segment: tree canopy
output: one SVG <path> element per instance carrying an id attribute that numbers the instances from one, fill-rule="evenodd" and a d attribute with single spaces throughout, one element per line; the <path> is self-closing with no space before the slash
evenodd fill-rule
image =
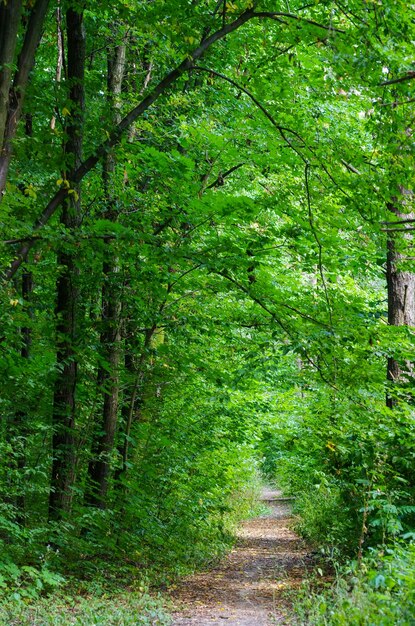
<path id="1" fill-rule="evenodd" d="M 297 495 L 305 535 L 362 559 L 366 548 L 412 535 L 415 509 L 413 375 L 415 311 L 413 168 L 414 8 L 399 0 L 297 2 L 258 0 L 129 0 L 110 2 L 4 0 L 0 5 L 0 193 L 1 331 L 0 536 L 4 557 L 0 572 L 8 589 L 41 559 L 39 586 L 48 587 L 45 571 L 64 572 L 74 568 L 89 576 L 103 554 L 127 567 L 186 568 L 205 561 L 228 544 L 233 495 L 260 469 Z"/>

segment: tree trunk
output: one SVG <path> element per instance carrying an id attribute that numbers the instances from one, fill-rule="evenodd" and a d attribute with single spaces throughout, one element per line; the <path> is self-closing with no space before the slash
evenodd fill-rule
<path id="1" fill-rule="evenodd" d="M 12 79 L 12 67 L 15 55 L 18 30 L 21 18 L 22 4 L 22 0 L 11 0 L 8 2 L 1 2 L 0 7 L 0 65 L 1 69 L 0 76 L 0 159 L 3 158 L 3 142 L 4 134 L 8 112 L 9 99 L 9 95 Z"/>
<path id="2" fill-rule="evenodd" d="M 388 324 L 395 326 L 410 326 L 415 327 L 415 273 L 407 270 L 404 266 L 407 262 L 405 249 L 413 238 L 405 225 L 406 221 L 414 219 L 415 213 L 404 213 L 392 205 L 387 206 L 401 224 L 397 229 L 390 228 L 387 245 L 387 280 L 388 302 Z M 396 405 L 398 400 L 393 388 L 394 384 L 402 385 L 414 376 L 413 369 L 413 363 L 399 361 L 393 357 L 389 357 L 387 367 L 387 378 L 390 383 L 389 392 L 387 396 L 387 406 L 392 408 Z"/>
<path id="3" fill-rule="evenodd" d="M 91 486 L 90 503 L 104 509 L 106 504 L 111 468 L 111 456 L 113 452 L 117 425 L 119 397 L 119 373 L 121 350 L 121 293 L 119 281 L 119 260 L 113 244 L 109 239 L 105 245 L 103 267 L 104 284 L 102 290 L 102 317 L 103 329 L 101 335 L 102 354 L 106 365 L 99 370 L 98 380 L 103 392 L 103 410 L 101 432 L 97 440 L 93 442 L 92 449 L 93 458 L 89 466 L 89 475 Z M 114 123 L 118 124 L 121 118 L 119 101 L 125 69 L 126 46 L 124 41 L 108 58 L 108 102 L 112 106 Z M 106 199 L 106 209 L 103 218 L 115 222 L 117 218 L 116 198 L 112 189 L 115 161 L 113 156 L 110 152 L 104 161 L 103 180 Z"/>
<path id="4" fill-rule="evenodd" d="M 144 342 L 141 353 L 136 365 L 133 356 L 131 352 L 132 348 L 125 353 L 125 368 L 134 381 L 133 385 L 130 385 L 129 392 L 123 403 L 122 412 L 124 427 L 123 439 L 121 443 L 119 452 L 122 460 L 122 464 L 117 473 L 117 479 L 127 471 L 129 456 L 129 446 L 132 428 L 134 423 L 139 421 L 143 402 L 143 392 L 145 384 L 145 368 L 151 343 L 153 336 L 157 329 L 155 324 L 146 330 L 144 336 Z"/>
<path id="5" fill-rule="evenodd" d="M 26 419 L 27 415 L 22 411 L 18 411 L 16 418 L 17 423 L 16 427 L 21 447 L 18 462 L 21 477 L 26 464 L 26 453 L 25 444 L 27 433 Z M 31 272 L 24 272 L 22 276 L 22 284 L 21 288 L 22 298 L 28 313 L 31 317 L 30 306 L 30 301 L 33 288 L 33 278 Z M 29 359 L 30 355 L 32 339 L 32 332 L 30 327 L 24 326 L 21 330 L 22 339 L 21 356 L 24 359 Z M 23 492 L 17 496 L 16 502 L 16 506 L 18 513 L 18 521 L 24 524 L 25 516 L 25 497 Z"/>
<path id="6" fill-rule="evenodd" d="M 60 519 L 62 514 L 70 510 L 75 472 L 76 452 L 75 430 L 77 373 L 78 363 L 76 351 L 79 301 L 79 267 L 76 260 L 76 252 L 69 247 L 60 251 L 58 255 L 58 264 L 62 269 L 58 280 L 56 312 L 57 320 L 57 361 L 52 422 L 54 431 L 52 440 L 53 456 L 49 513 L 51 519 Z M 66 19 L 68 55 L 68 79 L 71 113 L 66 131 L 68 139 L 64 151 L 72 161 L 70 169 L 78 167 L 82 160 L 84 101 L 85 35 L 83 20 L 83 14 L 68 8 Z M 79 228 L 81 217 L 80 188 L 71 184 L 71 192 L 63 208 L 61 222 L 70 232 Z"/>
<path id="7" fill-rule="evenodd" d="M 0 81 L 0 201 L 5 189 L 12 152 L 12 142 L 16 134 L 17 126 L 21 118 L 26 88 L 29 80 L 29 76 L 34 64 L 36 51 L 40 42 L 44 21 L 50 0 L 37 0 L 32 9 L 28 20 L 21 50 L 18 58 L 16 71 L 12 83 L 10 66 L 13 63 L 20 20 L 22 4 L 21 0 L 10 0 L 5 3 L 1 3 L 0 12 L 0 63 L 2 70 Z"/>

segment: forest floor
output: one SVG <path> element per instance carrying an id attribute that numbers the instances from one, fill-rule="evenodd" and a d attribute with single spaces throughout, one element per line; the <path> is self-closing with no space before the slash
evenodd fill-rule
<path id="1" fill-rule="evenodd" d="M 290 617 L 290 597 L 301 584 L 313 564 L 313 560 L 306 545 L 291 529 L 293 520 L 290 501 L 281 497 L 280 492 L 266 488 L 262 494 L 261 500 L 270 509 L 268 514 L 244 522 L 238 530 L 236 546 L 227 557 L 214 568 L 185 578 L 171 593 L 172 599 L 176 608 L 173 614 L 173 626 L 211 626 L 224 623 L 230 626 L 267 626 L 292 624 Z"/>

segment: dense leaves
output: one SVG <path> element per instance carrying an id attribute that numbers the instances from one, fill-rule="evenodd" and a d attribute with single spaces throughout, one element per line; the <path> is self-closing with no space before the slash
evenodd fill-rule
<path id="1" fill-rule="evenodd" d="M 1 586 L 7 590 L 28 580 L 41 592 L 61 582 L 60 574 L 95 575 L 104 560 L 122 563 L 127 570 L 180 571 L 212 558 L 228 547 L 239 493 L 255 479 L 258 466 L 296 495 L 302 533 L 321 546 L 362 559 L 364 549 L 412 534 L 414 518 L 413 356 L 414 352 L 413 191 L 413 9 L 401 1 L 321 3 L 139 1 L 104 3 L 22 3 L 7 1 L 0 6 L 0 63 L 2 67 L 1 164 L 4 187 L 0 209 L 2 283 L 0 485 Z M 16 91 L 23 62 L 28 39 L 35 55 L 24 84 Z M 2 19 L 15 4 L 16 31 Z M 29 27 L 36 18 L 41 25 L 39 43 Z"/>

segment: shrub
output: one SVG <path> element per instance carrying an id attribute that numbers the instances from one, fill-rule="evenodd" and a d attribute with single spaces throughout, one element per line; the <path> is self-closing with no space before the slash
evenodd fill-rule
<path id="1" fill-rule="evenodd" d="M 318 595 L 307 592 L 297 605 L 299 623 L 314 626 L 328 625 L 333 626 L 412 626 L 415 622 L 415 543 L 407 545 L 396 545 L 385 552 L 380 551 L 364 560 L 359 566 L 355 562 L 346 574 L 338 578 L 330 592 Z"/>

